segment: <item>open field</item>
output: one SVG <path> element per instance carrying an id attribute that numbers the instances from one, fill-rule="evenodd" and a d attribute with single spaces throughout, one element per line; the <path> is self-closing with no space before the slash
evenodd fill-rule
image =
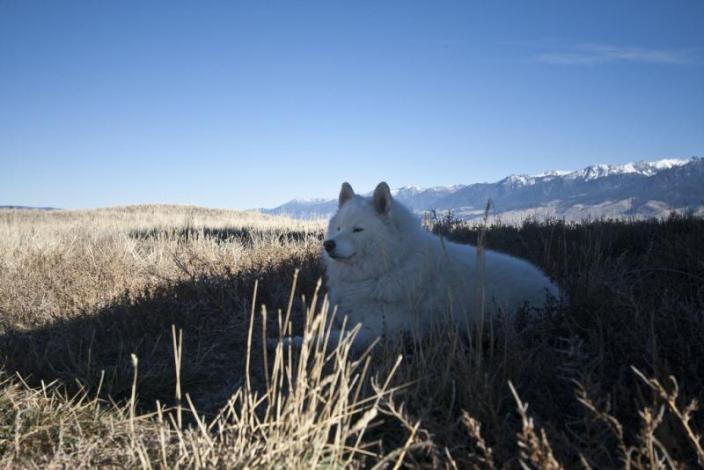
<path id="1" fill-rule="evenodd" d="M 704 220 L 687 216 L 652 222 L 526 223 L 519 227 L 493 226 L 483 231 L 448 218 L 434 222 L 433 230 L 455 241 L 475 243 L 483 237 L 487 246 L 526 258 L 545 269 L 563 288 L 570 301 L 520 313 L 515 320 L 497 319 L 469 336 L 453 330 L 437 331 L 421 342 L 410 338 L 402 345 L 379 345 L 371 355 L 354 361 L 347 356 L 348 342 L 326 355 L 313 340 L 299 354 L 288 350 L 266 351 L 261 338 L 277 335 L 288 317 L 294 331 L 324 332 L 325 326 L 314 319 L 325 293 L 315 287 L 324 273 L 318 257 L 324 222 L 304 222 L 249 213 L 178 206 L 138 206 L 87 211 L 0 211 L 0 467 L 289 467 L 359 467 L 540 468 L 671 468 L 704 466 L 704 413 L 689 402 L 704 399 Z"/>

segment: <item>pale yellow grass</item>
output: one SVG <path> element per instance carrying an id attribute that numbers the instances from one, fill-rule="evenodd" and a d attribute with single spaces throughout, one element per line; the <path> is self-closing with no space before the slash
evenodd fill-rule
<path id="1" fill-rule="evenodd" d="M 0 312 L 16 326 L 30 326 L 98 307 L 114 297 L 126 291 L 134 292 L 167 280 L 171 281 L 221 272 L 226 268 L 236 272 L 264 263 L 318 250 L 318 238 L 325 221 L 303 221 L 251 212 L 212 209 L 184 206 L 144 205 L 91 210 L 51 211 L 0 210 L 0 286 Z M 233 234 L 226 242 L 205 234 L 204 230 Z M 296 241 L 288 240 L 287 235 L 292 233 L 300 235 Z M 185 229 L 189 234 L 187 241 L 178 234 Z M 238 239 L 238 232 L 248 239 Z"/>

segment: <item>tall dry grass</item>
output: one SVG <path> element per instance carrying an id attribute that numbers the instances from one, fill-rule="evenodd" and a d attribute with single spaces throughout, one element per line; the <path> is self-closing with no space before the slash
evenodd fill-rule
<path id="1" fill-rule="evenodd" d="M 139 206 L 74 212 L 0 211 L 0 465 L 8 467 L 122 466 L 133 467 L 250 467 L 663 468 L 703 465 L 701 432 L 704 419 L 696 401 L 704 396 L 704 221 L 688 217 L 633 223 L 597 221 L 579 226 L 557 222 L 476 228 L 450 218 L 434 222 L 434 231 L 459 242 L 476 242 L 532 260 L 559 281 L 571 300 L 521 312 L 514 318 L 493 318 L 472 334 L 443 327 L 397 344 L 379 344 L 368 357 L 349 357 L 349 339 L 333 351 L 325 351 L 326 319 L 315 314 L 325 308 L 325 290 L 316 288 L 323 271 L 318 259 L 323 222 L 302 222 L 253 214 L 185 207 Z M 301 352 L 282 347 L 268 352 L 264 339 L 288 329 L 307 337 Z"/>
<path id="2" fill-rule="evenodd" d="M 5 288 L 0 290 L 0 310 L 5 324 L 29 327 L 64 318 L 101 306 L 126 292 L 134 293 L 169 282 L 224 274 L 228 269 L 234 272 L 262 269 L 288 259 L 312 256 L 318 252 L 318 238 L 322 229 L 322 222 L 306 222 L 254 213 L 181 206 L 153 206 L 145 205 L 81 211 L 48 211 L 0 210 L 0 282 Z"/>

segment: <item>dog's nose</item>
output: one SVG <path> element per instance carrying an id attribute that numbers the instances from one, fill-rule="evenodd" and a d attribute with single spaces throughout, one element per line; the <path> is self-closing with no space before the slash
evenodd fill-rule
<path id="1" fill-rule="evenodd" d="M 327 252 L 331 252 L 334 250 L 336 245 L 334 240 L 325 240 L 323 243 L 323 245 L 325 249 Z"/>

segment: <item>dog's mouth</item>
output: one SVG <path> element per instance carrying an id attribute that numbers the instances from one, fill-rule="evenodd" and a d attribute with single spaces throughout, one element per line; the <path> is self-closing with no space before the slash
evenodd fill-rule
<path id="1" fill-rule="evenodd" d="M 355 256 L 355 253 L 352 254 L 347 256 L 341 256 L 334 253 L 328 253 L 328 256 L 332 259 L 338 261 L 345 261 L 349 260 Z"/>

